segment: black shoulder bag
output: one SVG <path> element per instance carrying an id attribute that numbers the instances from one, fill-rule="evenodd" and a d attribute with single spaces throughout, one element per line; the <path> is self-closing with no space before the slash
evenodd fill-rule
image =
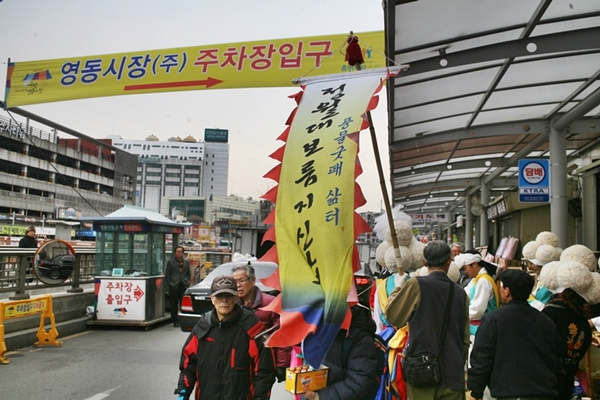
<path id="1" fill-rule="evenodd" d="M 406 382 L 415 387 L 433 387 L 438 385 L 441 381 L 442 377 L 439 359 L 443 346 L 446 334 L 447 327 L 449 319 L 451 303 L 454 291 L 454 283 L 450 282 L 450 288 L 448 302 L 446 308 L 444 317 L 442 334 L 437 355 L 432 354 L 426 351 L 416 355 L 406 355 L 403 365 L 404 377 Z"/>

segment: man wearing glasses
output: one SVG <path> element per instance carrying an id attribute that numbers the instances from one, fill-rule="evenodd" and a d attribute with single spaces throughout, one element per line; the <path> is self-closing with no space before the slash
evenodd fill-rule
<path id="1" fill-rule="evenodd" d="M 237 266 L 232 269 L 232 277 L 236 280 L 237 286 L 238 302 L 246 308 L 254 311 L 256 315 L 265 326 L 267 332 L 272 333 L 278 329 L 280 325 L 280 318 L 279 314 L 261 309 L 273 302 L 274 296 L 262 292 L 256 285 L 256 277 L 254 268 L 249 261 L 248 264 Z M 278 382 L 285 381 L 286 368 L 290 366 L 291 347 L 280 347 L 274 349 L 276 359 L 277 375 Z"/>

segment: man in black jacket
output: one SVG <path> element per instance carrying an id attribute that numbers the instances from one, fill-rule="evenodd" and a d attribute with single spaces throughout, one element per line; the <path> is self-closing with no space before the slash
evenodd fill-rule
<path id="1" fill-rule="evenodd" d="M 302 400 L 354 400 L 375 399 L 378 387 L 377 354 L 373 338 L 376 327 L 371 317 L 370 310 L 361 304 L 351 307 L 352 317 L 350 332 L 341 329 L 324 359 L 323 364 L 329 368 L 328 375 L 328 382 L 326 387 L 316 392 L 311 391 L 306 388 L 306 392 Z"/>
<path id="2" fill-rule="evenodd" d="M 552 320 L 528 304 L 527 300 L 534 285 L 534 280 L 530 275 L 521 270 L 508 269 L 500 273 L 500 294 L 505 306 L 486 315 L 482 318 L 470 358 L 471 366 L 468 371 L 468 387 L 471 391 L 471 400 L 482 399 L 485 387 L 489 386 L 491 395 L 498 398 L 543 399 L 554 399 L 558 397 L 557 384 L 564 374 L 560 357 L 560 342 L 557 329 Z"/>
<path id="3" fill-rule="evenodd" d="M 38 247 L 38 243 L 36 237 L 35 239 L 36 231 L 35 226 L 30 226 L 26 229 L 25 234 L 25 236 L 21 239 L 20 239 L 18 247 L 21 248 L 36 248 Z"/>
<path id="4" fill-rule="evenodd" d="M 178 245 L 175 249 L 175 258 L 173 258 L 168 261 L 165 273 L 165 280 L 169 288 L 170 311 L 173 324 L 175 327 L 179 327 L 178 314 L 179 305 L 183 297 L 185 290 L 189 287 L 191 277 L 190 268 L 190 264 L 188 260 L 184 258 L 184 248 Z"/>
<path id="5" fill-rule="evenodd" d="M 236 281 L 230 276 L 215 277 L 211 286 L 211 300 L 214 307 L 212 311 L 201 317 L 184 344 L 181 359 L 178 386 L 175 392 L 183 400 L 187 400 L 195 389 L 195 400 L 268 400 L 275 377 L 274 357 L 271 349 L 264 347 L 263 340 L 260 336 L 264 326 L 252 311 L 246 309 L 236 303 L 237 295 Z"/>
<path id="6" fill-rule="evenodd" d="M 467 356 L 469 339 L 468 297 L 464 290 L 448 278 L 447 271 L 452 260 L 450 247 L 444 241 L 430 241 L 423 250 L 424 262 L 428 269 L 428 275 L 407 280 L 403 286 L 395 288 L 389 297 L 385 315 L 388 321 L 399 329 L 408 323 L 409 331 L 408 343 L 404 353 L 413 357 L 425 352 L 436 355 L 441 365 L 441 379 L 437 386 L 427 387 L 417 387 L 407 382 L 408 398 L 422 400 L 444 399 L 449 400 L 461 400 L 465 399 L 464 366 Z M 448 302 L 449 306 L 449 315 L 446 328 L 444 327 L 445 311 Z M 439 346 L 444 329 L 446 333 L 441 351 Z M 449 303 L 450 294 L 453 286 L 453 292 Z"/>

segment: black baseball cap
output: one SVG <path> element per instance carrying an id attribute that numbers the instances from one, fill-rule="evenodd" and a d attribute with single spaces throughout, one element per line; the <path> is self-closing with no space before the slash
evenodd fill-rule
<path id="1" fill-rule="evenodd" d="M 534 281 L 533 277 L 523 270 L 513 269 L 508 269 L 501 272 L 498 278 L 504 287 L 509 287 L 512 298 L 516 300 L 527 300 L 534 286 Z"/>
<path id="2" fill-rule="evenodd" d="M 211 295 L 216 295 L 226 293 L 237 296 L 237 284 L 235 280 L 232 276 L 217 276 L 213 281 L 211 285 Z"/>

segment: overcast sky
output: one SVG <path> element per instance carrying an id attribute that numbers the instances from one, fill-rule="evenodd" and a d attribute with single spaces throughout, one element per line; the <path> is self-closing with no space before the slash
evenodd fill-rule
<path id="1" fill-rule="evenodd" d="M 383 30 L 383 12 L 380 0 L 250 0 L 102 0 L 0 0 L 0 77 L 5 80 L 8 57 L 15 62 L 203 45 L 345 33 Z M 262 176 L 277 164 L 267 156 L 283 144 L 275 140 L 285 128 L 285 121 L 296 104 L 286 97 L 299 89 L 291 86 L 286 88 L 233 89 L 120 96 L 68 101 L 26 106 L 21 108 L 95 138 L 118 135 L 126 139 L 143 139 L 152 134 L 165 141 L 172 136 L 203 138 L 204 128 L 229 129 L 230 161 L 228 193 L 257 199 L 275 184 Z M 368 203 L 358 211 L 380 211 L 382 197 L 369 132 L 362 131 L 360 159 L 365 173 L 358 179 Z M 378 108 L 372 113 L 385 172 L 385 179 L 389 191 L 389 168 L 387 139 L 386 94 L 382 90 Z M 0 111 L 0 115 L 8 117 L 5 111 Z"/>

